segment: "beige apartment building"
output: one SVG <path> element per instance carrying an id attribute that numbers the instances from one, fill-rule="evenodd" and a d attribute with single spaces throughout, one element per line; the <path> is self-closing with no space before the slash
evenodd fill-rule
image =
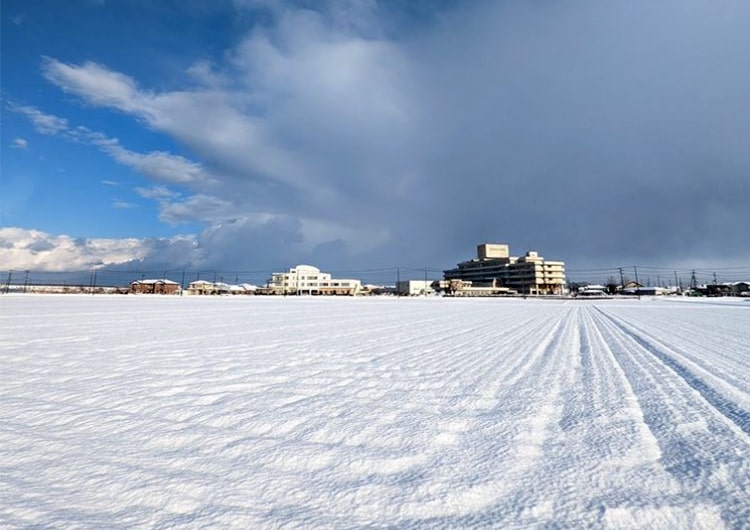
<path id="1" fill-rule="evenodd" d="M 509 246 L 505 244 L 484 243 L 477 246 L 477 258 L 459 263 L 456 268 L 444 271 L 444 280 L 456 280 L 469 281 L 475 286 L 500 286 L 512 289 L 522 294 L 541 295 L 563 294 L 565 285 L 565 266 L 563 261 L 547 261 L 535 251 L 528 251 L 524 256 L 518 257 L 511 256 Z"/>

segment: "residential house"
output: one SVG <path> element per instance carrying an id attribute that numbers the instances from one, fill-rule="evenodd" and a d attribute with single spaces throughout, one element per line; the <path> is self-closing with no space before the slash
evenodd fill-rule
<path id="1" fill-rule="evenodd" d="M 137 294 L 176 294 L 180 292 L 181 287 L 179 283 L 166 279 L 145 279 L 141 280 L 137 280 L 130 283 L 130 293 Z"/>

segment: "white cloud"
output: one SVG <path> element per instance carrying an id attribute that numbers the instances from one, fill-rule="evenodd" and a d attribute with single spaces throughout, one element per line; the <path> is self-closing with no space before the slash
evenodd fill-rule
<path id="1" fill-rule="evenodd" d="M 156 186 L 152 187 L 136 187 L 136 192 L 142 197 L 152 199 L 157 199 L 161 200 L 166 199 L 173 199 L 178 197 L 181 195 L 179 193 L 169 189 L 164 186 Z"/>
<path id="2" fill-rule="evenodd" d="M 42 63 L 42 74 L 51 82 L 68 92 L 84 96 L 91 104 L 114 107 L 127 112 L 144 109 L 138 100 L 141 98 L 134 80 L 127 76 L 110 70 L 94 62 L 87 62 L 78 67 L 64 63 L 45 57 Z"/>
<path id="3" fill-rule="evenodd" d="M 28 117 L 39 131 L 45 134 L 62 136 L 73 141 L 88 143 L 97 147 L 122 165 L 130 167 L 144 176 L 156 181 L 174 184 L 199 186 L 211 183 L 214 179 L 201 165 L 184 157 L 161 151 L 154 151 L 146 153 L 138 153 L 124 148 L 117 139 L 110 138 L 101 133 L 92 131 L 85 127 L 79 126 L 74 128 L 70 127 L 67 120 L 51 114 L 47 114 L 33 107 L 11 105 L 11 109 Z M 18 138 L 14 141 L 14 147 L 25 148 L 27 144 L 25 140 Z M 110 180 L 102 180 L 103 185 L 116 186 L 120 183 Z"/>
<path id="4" fill-rule="evenodd" d="M 173 225 L 198 219 L 207 223 L 219 223 L 223 220 L 230 219 L 239 213 L 236 205 L 230 201 L 212 195 L 202 194 L 196 194 L 181 200 L 161 200 L 159 219 Z"/>
<path id="5" fill-rule="evenodd" d="M 95 144 L 119 163 L 132 168 L 141 174 L 159 182 L 184 185 L 189 184 L 197 185 L 206 183 L 211 177 L 203 170 L 202 166 L 183 157 L 160 151 L 154 151 L 147 153 L 138 153 L 125 149 L 115 140 L 95 140 Z"/>
<path id="6" fill-rule="evenodd" d="M 114 200 L 112 203 L 113 208 L 118 209 L 130 209 L 137 208 L 136 204 L 125 201 L 118 200 Z"/>
<path id="7" fill-rule="evenodd" d="M 12 148 L 25 150 L 28 146 L 28 141 L 24 139 L 19 137 L 14 139 L 11 144 Z"/>
<path id="8" fill-rule="evenodd" d="M 23 114 L 31 121 L 37 131 L 43 134 L 52 135 L 62 133 L 68 130 L 68 124 L 67 120 L 50 114 L 46 114 L 33 107 L 20 105 L 9 103 L 8 108 L 13 111 Z"/>
<path id="9" fill-rule="evenodd" d="M 61 271 L 80 270 L 126 262 L 131 260 L 145 258 L 151 251 L 150 246 L 143 240 L 131 238 L 125 239 L 78 239 L 65 235 L 52 235 L 41 231 L 10 227 L 0 228 L 0 261 L 8 269 L 46 271 Z"/>

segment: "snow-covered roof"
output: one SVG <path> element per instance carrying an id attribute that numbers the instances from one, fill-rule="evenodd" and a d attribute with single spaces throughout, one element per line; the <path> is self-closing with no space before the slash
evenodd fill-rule
<path id="1" fill-rule="evenodd" d="M 213 286 L 213 283 L 205 280 L 197 280 L 190 283 L 190 287 L 209 286 Z"/>

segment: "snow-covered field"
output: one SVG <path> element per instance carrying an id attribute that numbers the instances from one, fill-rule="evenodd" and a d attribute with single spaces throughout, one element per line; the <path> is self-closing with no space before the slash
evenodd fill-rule
<path id="1" fill-rule="evenodd" d="M 0 298 L 0 528 L 522 528 L 750 528 L 750 303 L 739 300 L 642 300 L 560 301 L 485 299 L 213 298 L 8 295 Z"/>

